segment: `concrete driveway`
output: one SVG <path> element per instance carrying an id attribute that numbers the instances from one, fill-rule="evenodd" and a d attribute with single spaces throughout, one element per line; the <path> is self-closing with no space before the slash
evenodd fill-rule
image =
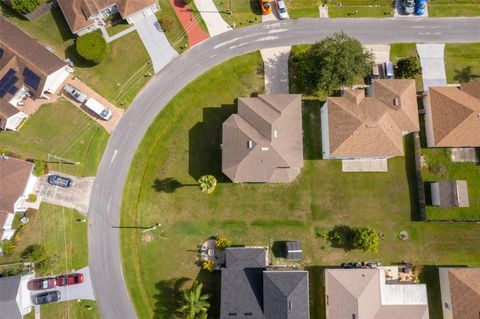
<path id="1" fill-rule="evenodd" d="M 92 287 L 90 274 L 89 267 L 84 267 L 84 268 L 77 270 L 72 271 L 72 273 L 82 273 L 84 276 L 84 282 L 80 284 L 73 285 L 60 287 L 60 286 L 51 289 L 39 291 L 31 291 L 30 293 L 31 297 L 38 294 L 50 291 L 59 291 L 61 295 L 60 302 L 71 300 L 85 299 L 90 300 L 95 300 Z M 48 278 L 53 277 L 52 275 Z"/>
<path id="2" fill-rule="evenodd" d="M 416 44 L 417 50 L 420 59 L 422 70 L 423 85 L 425 91 L 431 86 L 443 86 L 447 84 L 445 69 L 444 52 L 445 44 Z"/>
<path id="3" fill-rule="evenodd" d="M 35 187 L 35 193 L 44 201 L 53 204 L 69 208 L 75 209 L 81 213 L 86 214 L 88 210 L 89 203 L 94 177 L 77 177 L 58 172 L 50 171 L 50 173 L 39 178 Z M 73 180 L 73 184 L 70 188 L 65 188 L 58 186 L 50 185 L 47 181 L 48 176 L 56 174 L 70 178 Z"/>
<path id="4" fill-rule="evenodd" d="M 372 45 L 364 45 L 364 48 L 374 53 L 374 60 L 375 64 L 381 64 L 390 61 L 390 45 L 386 44 L 376 44 Z"/>
<path id="5" fill-rule="evenodd" d="M 265 93 L 268 94 L 282 93 L 287 94 L 289 93 L 288 64 L 289 57 L 291 46 L 286 46 L 284 47 L 278 47 L 260 50 L 262 58 L 264 62 Z"/>
<path id="6" fill-rule="evenodd" d="M 179 55 L 172 47 L 168 41 L 155 15 L 151 15 L 134 24 L 138 33 L 152 61 L 154 72 L 157 73 L 174 58 Z"/>
<path id="7" fill-rule="evenodd" d="M 194 0 L 195 5 L 199 12 L 207 27 L 210 36 L 214 36 L 223 33 L 232 29 L 224 20 L 221 16 L 216 6 L 212 0 Z"/>

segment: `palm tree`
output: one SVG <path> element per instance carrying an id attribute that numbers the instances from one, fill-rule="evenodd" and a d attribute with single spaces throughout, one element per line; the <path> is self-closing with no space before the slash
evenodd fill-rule
<path id="1" fill-rule="evenodd" d="M 198 181 L 199 185 L 200 188 L 202 192 L 209 194 L 213 193 L 213 192 L 215 189 L 217 182 L 216 178 L 212 175 L 203 175 L 205 176 L 201 176 Z"/>
<path id="2" fill-rule="evenodd" d="M 208 301 L 209 295 L 207 294 L 202 294 L 203 284 L 196 282 L 194 282 L 191 288 L 183 291 L 182 294 L 182 305 L 179 309 L 180 312 L 184 313 L 187 319 L 202 319 L 207 318 L 207 312 L 210 306 Z"/>

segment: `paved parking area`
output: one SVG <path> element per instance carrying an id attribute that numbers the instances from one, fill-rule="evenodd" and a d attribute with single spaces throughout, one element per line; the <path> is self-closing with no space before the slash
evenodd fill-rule
<path id="1" fill-rule="evenodd" d="M 90 277 L 89 267 L 84 267 L 84 268 L 77 270 L 72 271 L 71 273 L 82 273 L 84 276 L 84 282 L 80 284 L 73 285 L 61 287 L 59 286 L 51 289 L 39 291 L 31 291 L 30 294 L 32 297 L 37 294 L 46 292 L 51 291 L 59 291 L 61 295 L 61 299 L 60 302 L 64 301 L 82 299 L 95 300 Z"/>
<path id="2" fill-rule="evenodd" d="M 382 64 L 388 61 L 390 61 L 390 45 L 380 44 L 375 44 L 371 45 L 364 45 L 364 48 L 373 52 L 374 54 L 374 62 L 377 64 Z"/>
<path id="3" fill-rule="evenodd" d="M 444 52 L 445 44 L 416 44 L 417 50 L 420 59 L 422 70 L 423 85 L 425 91 L 431 86 L 442 86 L 447 85 L 444 57 Z"/>
<path id="4" fill-rule="evenodd" d="M 207 27 L 209 33 L 211 37 L 219 34 L 223 33 L 232 29 L 225 21 L 220 14 L 216 6 L 212 0 L 194 0 L 195 5 L 199 12 Z"/>
<path id="5" fill-rule="evenodd" d="M 58 172 L 50 171 L 48 175 L 45 175 L 39 178 L 35 187 L 35 193 L 44 201 L 53 204 L 69 208 L 75 209 L 81 213 L 87 214 L 94 177 L 77 177 Z M 58 186 L 50 185 L 47 181 L 48 176 L 56 174 L 70 178 L 73 180 L 73 184 L 70 188 L 65 188 Z"/>
<path id="6" fill-rule="evenodd" d="M 342 172 L 388 172 L 388 163 L 387 159 L 372 159 L 370 160 L 342 160 Z"/>
<path id="7" fill-rule="evenodd" d="M 288 61 L 291 48 L 289 45 L 285 47 L 280 47 L 265 49 L 260 50 L 262 58 L 264 62 L 265 94 L 274 94 L 281 93 L 288 94 L 289 92 L 288 65 Z"/>
<path id="8" fill-rule="evenodd" d="M 100 125 L 109 133 L 113 131 L 123 115 L 124 110 L 115 106 L 96 92 L 83 82 L 77 78 L 72 78 L 67 81 L 67 83 L 72 85 L 79 90 L 88 96 L 93 98 L 109 109 L 112 113 L 112 118 L 107 121 L 102 119 L 96 114 L 84 106 L 79 103 L 75 100 L 68 94 L 63 93 L 65 97 L 76 106 L 79 108 Z"/>

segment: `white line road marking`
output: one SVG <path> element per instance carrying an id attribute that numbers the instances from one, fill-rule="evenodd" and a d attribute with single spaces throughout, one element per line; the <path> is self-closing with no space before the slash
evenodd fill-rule
<path id="1" fill-rule="evenodd" d="M 113 156 L 112 156 L 110 164 L 112 164 L 115 159 L 118 152 L 117 148 L 116 150 L 115 148 L 114 152 Z"/>

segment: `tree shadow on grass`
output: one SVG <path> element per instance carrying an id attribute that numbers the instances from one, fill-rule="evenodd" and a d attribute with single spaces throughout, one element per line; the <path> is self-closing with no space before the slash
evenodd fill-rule
<path id="1" fill-rule="evenodd" d="M 225 183 L 230 181 L 222 172 L 222 154 L 221 150 L 222 136 L 222 125 L 225 120 L 237 110 L 236 105 L 227 104 L 217 108 L 212 107 L 203 109 L 203 121 L 196 124 L 189 132 L 189 173 L 196 181 L 203 175 L 209 174 L 215 176 L 218 183 Z"/>
<path id="2" fill-rule="evenodd" d="M 219 318 L 220 314 L 221 282 L 221 272 L 219 271 L 210 272 L 206 270 L 201 270 L 195 280 L 203 284 L 203 292 L 209 295 L 209 299 L 210 307 L 208 313 L 210 318 Z"/>
<path id="3" fill-rule="evenodd" d="M 158 192 L 170 193 L 174 193 L 177 189 L 188 186 L 193 186 L 198 187 L 198 184 L 185 184 L 181 183 L 175 179 L 170 177 L 169 177 L 162 179 L 156 178 L 152 187 L 153 188 Z"/>
<path id="4" fill-rule="evenodd" d="M 157 283 L 155 287 L 158 293 L 154 296 L 155 300 L 154 319 L 171 319 L 178 318 L 178 310 L 180 306 L 181 302 L 181 293 L 183 286 L 191 279 L 184 277 L 179 278 L 175 278 L 167 280 L 163 280 Z"/>
<path id="5" fill-rule="evenodd" d="M 454 76 L 454 80 L 457 81 L 461 83 L 465 83 L 477 78 L 480 78 L 480 75 L 478 74 L 473 74 L 472 72 L 472 68 L 471 66 L 467 66 L 462 69 L 459 70 L 457 69 L 454 70 L 455 74 Z"/>

